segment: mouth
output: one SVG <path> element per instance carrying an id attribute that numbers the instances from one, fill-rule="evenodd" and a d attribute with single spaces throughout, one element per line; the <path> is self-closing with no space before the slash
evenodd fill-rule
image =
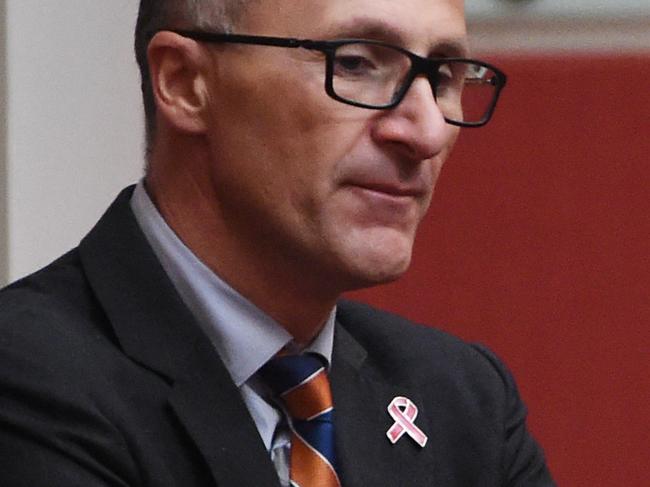
<path id="1" fill-rule="evenodd" d="M 409 185 L 396 183 L 374 182 L 351 182 L 350 186 L 359 190 L 386 196 L 386 197 L 398 199 L 407 199 L 420 198 L 426 194 L 426 189 L 418 185 L 409 184 Z"/>

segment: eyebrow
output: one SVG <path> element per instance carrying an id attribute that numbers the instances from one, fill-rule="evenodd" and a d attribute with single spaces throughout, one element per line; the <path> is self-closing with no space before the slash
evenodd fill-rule
<path id="1" fill-rule="evenodd" d="M 406 42 L 406 35 L 387 21 L 369 17 L 357 17 L 337 26 L 333 26 L 326 34 L 329 37 L 342 39 L 347 38 L 378 40 L 397 45 L 403 47 Z M 467 57 L 469 53 L 468 40 L 464 37 L 460 38 L 444 38 L 438 39 L 429 47 L 429 56 L 460 57 Z"/>

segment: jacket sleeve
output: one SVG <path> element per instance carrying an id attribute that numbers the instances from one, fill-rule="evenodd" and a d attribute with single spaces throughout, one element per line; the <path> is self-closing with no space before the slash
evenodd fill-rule
<path id="1" fill-rule="evenodd" d="M 503 382 L 504 390 L 502 471 L 504 481 L 503 485 L 509 487 L 552 487 L 556 486 L 547 467 L 542 449 L 529 432 L 526 425 L 527 410 L 519 394 L 516 384 L 512 375 L 501 361 L 489 350 L 483 346 L 474 344 L 474 348 L 485 357 L 496 370 Z"/>

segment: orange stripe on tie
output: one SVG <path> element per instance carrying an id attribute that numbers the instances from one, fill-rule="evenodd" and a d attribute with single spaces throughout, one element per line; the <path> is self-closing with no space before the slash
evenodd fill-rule
<path id="1" fill-rule="evenodd" d="M 289 391 L 282 396 L 291 416 L 298 419 L 307 420 L 331 409 L 333 404 L 329 382 L 323 369 L 317 375 L 310 380 Z"/>
<path id="2" fill-rule="evenodd" d="M 303 440 L 301 437 L 294 433 L 292 434 L 291 455 L 291 480 L 302 487 L 340 487 L 341 485 L 337 475 L 329 463 Z"/>

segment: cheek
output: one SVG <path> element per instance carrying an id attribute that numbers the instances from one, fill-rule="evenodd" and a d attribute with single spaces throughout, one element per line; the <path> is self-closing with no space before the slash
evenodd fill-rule
<path id="1" fill-rule="evenodd" d="M 218 157 L 224 154 L 241 159 L 255 160 L 272 171 L 276 165 L 283 167 L 286 175 L 291 176 L 293 172 L 292 164 L 303 165 L 324 158 L 326 147 L 334 148 L 333 139 L 326 128 L 328 124 L 324 89 L 315 94 L 314 83 L 291 83 L 286 80 L 290 77 L 272 73 L 258 79 L 238 78 L 223 89 L 214 103 L 212 125 L 215 129 L 212 138 L 218 146 L 213 153 Z"/>
<path id="2" fill-rule="evenodd" d="M 353 149 L 364 130 L 365 124 L 359 117 L 345 119 L 346 107 L 328 97 L 320 83 L 297 89 L 282 84 L 276 88 L 277 97 L 266 99 L 260 109 L 256 125 L 253 129 L 260 138 L 264 138 L 268 141 L 266 147 L 270 157 L 301 166 L 295 172 L 306 178 L 317 178 L 329 181 L 338 162 L 345 158 Z"/>
<path id="3" fill-rule="evenodd" d="M 239 215 L 244 220 L 262 227 L 271 227 L 283 234 L 291 234 L 296 241 L 309 241 L 319 238 L 323 230 L 321 226 L 328 210 L 328 203 L 336 189 L 336 177 L 338 165 L 357 137 L 354 131 L 355 124 L 327 118 L 326 102 L 316 101 L 302 93 L 281 92 L 279 87 L 274 91 L 281 96 L 249 98 L 244 104 L 225 105 L 223 112 L 225 125 L 220 122 L 212 138 L 215 142 L 213 149 L 213 184 L 217 192 L 222 194 L 222 205 L 229 207 L 224 212 L 229 215 Z M 225 118 L 225 113 L 230 113 L 231 117 Z"/>

